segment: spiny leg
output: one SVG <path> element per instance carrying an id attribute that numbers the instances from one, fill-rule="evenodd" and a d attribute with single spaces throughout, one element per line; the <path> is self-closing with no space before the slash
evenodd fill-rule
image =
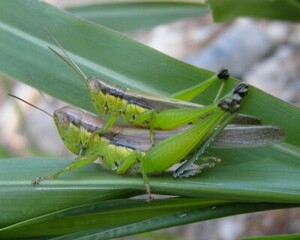
<path id="1" fill-rule="evenodd" d="M 227 97 L 219 101 L 218 105 L 222 111 L 226 112 L 226 115 L 224 115 L 224 119 L 219 123 L 217 127 L 215 127 L 202 143 L 197 147 L 195 151 L 192 155 L 190 159 L 183 164 L 174 172 L 173 177 L 175 178 L 180 177 L 180 175 L 190 167 L 194 162 L 200 158 L 200 157 L 213 142 L 215 139 L 222 131 L 232 120 L 236 118 L 238 110 L 240 109 L 240 103 L 242 99 L 246 96 L 248 90 L 248 86 L 242 82 L 235 88 L 230 97 Z"/>
<path id="2" fill-rule="evenodd" d="M 216 128 L 212 129 L 212 131 L 200 145 L 195 149 L 194 153 L 191 154 L 189 159 L 185 162 L 177 169 L 173 172 L 173 177 L 176 178 L 180 177 L 183 173 L 193 165 L 195 161 L 196 161 L 201 158 L 200 157 L 213 142 L 215 139 L 220 133 L 228 124 L 228 123 L 232 121 L 236 116 L 235 114 L 231 115 L 228 115 L 226 119 L 221 122 Z"/>

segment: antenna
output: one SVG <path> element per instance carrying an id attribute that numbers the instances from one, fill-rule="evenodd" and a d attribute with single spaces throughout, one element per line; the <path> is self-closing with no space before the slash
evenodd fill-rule
<path id="1" fill-rule="evenodd" d="M 51 47 L 49 46 L 48 48 L 56 55 L 68 65 L 74 70 L 86 81 L 88 81 L 88 78 L 74 61 L 72 60 L 64 49 L 55 37 L 46 29 L 45 29 L 48 34 L 60 49 L 64 54 L 65 56 L 62 55 L 55 50 Z"/>
<path id="2" fill-rule="evenodd" d="M 8 93 L 9 96 L 17 99 L 20 101 L 22 101 L 24 103 L 28 104 L 30 106 L 43 112 L 52 118 L 54 117 L 51 115 L 51 114 L 44 110 L 36 106 L 21 98 L 12 94 Z"/>

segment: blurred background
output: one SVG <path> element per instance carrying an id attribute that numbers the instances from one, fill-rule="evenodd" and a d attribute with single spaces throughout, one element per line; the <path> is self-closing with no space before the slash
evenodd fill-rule
<path id="1" fill-rule="evenodd" d="M 199 16 L 132 32 L 124 32 L 124 34 L 132 38 L 173 57 L 205 69 L 216 71 L 222 67 L 228 68 L 233 76 L 263 90 L 268 93 L 294 105 L 300 107 L 300 24 L 281 21 L 271 21 L 247 18 L 239 18 L 233 21 L 221 23 L 214 23 L 210 15 Z M 55 109 L 67 105 L 37 91 L 0 73 L 0 116 L 7 116 L 0 119 L 0 157 L 51 156 L 73 158 L 60 139 L 51 118 L 40 112 L 7 96 L 8 91 L 52 113 Z M 204 239 L 221 240 L 238 239 L 244 236 L 268 235 L 300 232 L 300 209 L 290 209 L 243 215 L 214 220 L 178 227 L 138 236 L 134 239 L 179 239 L 200 240 Z M 48 2 L 62 8 L 69 7 L 89 2 L 100 2 L 102 1 L 48 0 Z"/>

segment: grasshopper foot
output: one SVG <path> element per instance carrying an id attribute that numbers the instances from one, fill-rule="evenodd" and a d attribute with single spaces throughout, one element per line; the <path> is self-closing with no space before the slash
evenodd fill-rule
<path id="1" fill-rule="evenodd" d="M 32 178 L 31 184 L 34 185 L 39 185 L 40 181 L 42 181 L 42 177 L 37 177 L 33 179 Z"/>
<path id="2" fill-rule="evenodd" d="M 146 201 L 148 202 L 148 203 L 153 201 L 154 199 L 154 198 L 151 194 L 150 186 L 148 183 L 146 186 L 146 189 L 148 197 Z"/>
<path id="3" fill-rule="evenodd" d="M 204 156 L 197 160 L 200 162 L 196 164 L 193 163 L 189 165 L 185 166 L 184 165 L 184 164 L 177 169 L 173 174 L 173 177 L 176 178 L 187 178 L 195 175 L 200 173 L 205 169 L 209 168 L 213 168 L 217 163 L 221 162 L 221 159 L 215 156 L 211 156 Z M 184 168 L 180 169 L 183 165 Z"/>
<path id="4" fill-rule="evenodd" d="M 37 177 L 33 179 L 32 178 L 31 184 L 34 185 L 39 185 L 41 181 L 46 180 L 51 180 L 55 178 L 55 176 L 51 175 L 43 177 Z"/>

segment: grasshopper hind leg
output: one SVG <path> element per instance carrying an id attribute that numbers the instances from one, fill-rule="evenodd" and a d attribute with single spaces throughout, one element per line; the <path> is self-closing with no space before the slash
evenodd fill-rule
<path id="1" fill-rule="evenodd" d="M 189 169 L 192 164 L 200 158 L 200 157 L 206 150 L 214 141 L 215 139 L 228 124 L 236 118 L 238 110 L 240 109 L 240 104 L 242 99 L 247 95 L 248 89 L 248 85 L 244 83 L 239 83 L 241 84 L 237 85 L 233 91 L 231 96 L 223 99 L 219 101 L 218 105 L 223 112 L 227 113 L 225 119 L 222 120 L 212 131 L 200 145 L 195 148 L 193 153 L 189 154 L 191 158 L 185 162 L 174 172 L 173 177 L 176 178 L 180 177 L 185 171 Z"/>
<path id="2" fill-rule="evenodd" d="M 223 88 L 225 82 L 229 77 L 230 76 L 228 70 L 224 68 L 222 68 L 212 76 L 206 80 L 202 82 L 201 83 L 191 87 L 178 92 L 170 96 L 172 97 L 172 98 L 185 101 L 190 101 L 192 100 L 199 95 L 206 89 L 218 80 L 223 80 L 222 85 L 216 97 L 217 100 Z"/>

